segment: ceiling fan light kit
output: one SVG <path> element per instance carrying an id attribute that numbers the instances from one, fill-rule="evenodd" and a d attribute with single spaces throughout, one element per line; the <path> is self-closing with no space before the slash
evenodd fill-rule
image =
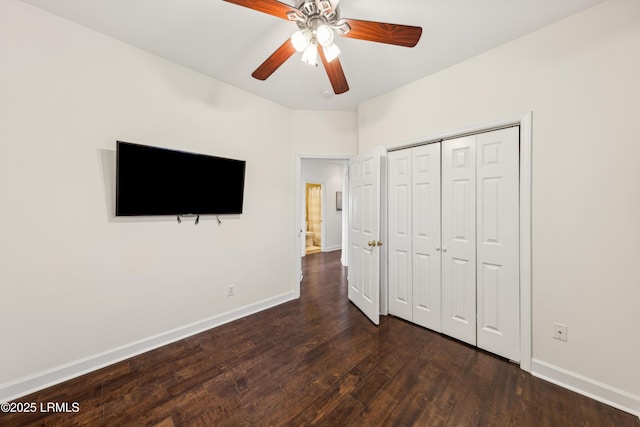
<path id="1" fill-rule="evenodd" d="M 316 38 L 318 43 L 325 47 L 331 45 L 334 39 L 334 34 L 332 29 L 327 25 L 320 25 L 316 31 Z"/>
<path id="2" fill-rule="evenodd" d="M 319 27 L 316 34 L 313 33 L 308 29 L 301 30 L 294 33 L 291 38 L 293 46 L 297 52 L 303 53 L 302 57 L 302 61 L 311 65 L 317 65 L 317 44 L 321 46 L 328 62 L 331 62 L 338 57 L 341 51 L 337 45 L 333 43 L 334 35 L 332 29 L 325 25 Z"/>
<path id="3" fill-rule="evenodd" d="M 312 43 L 311 42 L 305 49 L 302 55 L 302 61 L 307 64 L 310 65 L 317 66 L 318 53 L 317 46 L 316 44 Z"/>
<path id="4" fill-rule="evenodd" d="M 339 58 L 341 51 L 334 42 L 335 34 L 350 38 L 408 47 L 413 47 L 419 42 L 423 28 L 410 26 L 349 19 L 341 19 L 338 6 L 339 0 L 298 0 L 295 7 L 273 0 L 224 0 L 224 1 L 245 7 L 297 23 L 298 30 L 261 65 L 251 74 L 256 79 L 265 80 L 296 52 L 302 53 L 302 61 L 307 64 L 316 66 L 320 56 L 335 94 L 346 93 L 349 89 Z"/>
<path id="5" fill-rule="evenodd" d="M 291 38 L 291 41 L 294 47 L 297 52 L 303 52 L 312 41 L 313 34 L 309 30 L 301 30 L 294 33 Z"/>
<path id="6" fill-rule="evenodd" d="M 317 54 L 318 44 L 322 47 L 327 61 L 331 62 L 339 56 L 341 50 L 333 42 L 335 36 L 333 26 L 341 31 L 349 31 L 347 22 L 338 23 L 338 15 L 337 5 L 335 11 L 329 1 L 301 0 L 296 5 L 297 10 L 287 13 L 287 18 L 291 21 L 295 21 L 300 29 L 291 36 L 291 41 L 296 51 L 303 53 L 302 58 L 302 62 L 311 65 L 317 66 Z"/>
<path id="7" fill-rule="evenodd" d="M 328 46 L 323 47 L 323 50 L 326 58 L 328 62 L 331 62 L 339 56 L 341 52 L 337 45 L 333 44 L 331 44 Z"/>

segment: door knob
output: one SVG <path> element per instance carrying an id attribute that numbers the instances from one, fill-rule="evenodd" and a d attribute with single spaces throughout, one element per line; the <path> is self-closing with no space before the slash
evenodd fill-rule
<path id="1" fill-rule="evenodd" d="M 445 252 L 447 252 L 447 248 L 443 247 L 442 251 Z"/>
<path id="2" fill-rule="evenodd" d="M 374 244 L 377 242 L 373 241 L 369 241 L 368 244 L 368 246 L 372 247 L 376 245 Z"/>
<path id="3" fill-rule="evenodd" d="M 438 246 L 436 246 L 435 249 L 436 251 L 440 251 L 442 249 Z"/>
<path id="4" fill-rule="evenodd" d="M 383 242 L 381 241 L 377 241 L 376 244 L 378 246 L 382 246 L 383 244 Z"/>

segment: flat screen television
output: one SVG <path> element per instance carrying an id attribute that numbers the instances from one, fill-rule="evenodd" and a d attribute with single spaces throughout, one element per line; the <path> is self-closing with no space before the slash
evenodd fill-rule
<path id="1" fill-rule="evenodd" d="M 245 170 L 245 161 L 186 152 L 119 141 L 117 141 L 116 180 L 116 216 L 130 216 L 232 214 L 241 214 L 243 209 Z"/>

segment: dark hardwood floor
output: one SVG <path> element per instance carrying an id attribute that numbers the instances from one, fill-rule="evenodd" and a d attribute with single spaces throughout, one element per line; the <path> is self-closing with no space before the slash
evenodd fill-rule
<path id="1" fill-rule="evenodd" d="M 638 418 L 529 375 L 514 364 L 446 337 L 392 317 L 384 317 L 376 328 L 347 299 L 346 270 L 340 265 L 339 252 L 306 256 L 304 262 L 304 279 L 300 299 L 194 336 L 20 399 L 19 402 L 79 402 L 79 412 L 72 413 L 0 414 L 0 426 L 48 425 L 133 426 L 273 426 L 277 425 L 374 426 L 640 426 Z"/>

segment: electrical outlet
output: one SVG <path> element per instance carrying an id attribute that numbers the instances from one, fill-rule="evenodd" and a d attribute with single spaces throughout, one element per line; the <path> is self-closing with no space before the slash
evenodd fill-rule
<path id="1" fill-rule="evenodd" d="M 557 323 L 553 323 L 553 338 L 556 339 L 563 341 L 567 341 L 567 326 L 562 324 Z"/>
<path id="2" fill-rule="evenodd" d="M 235 285 L 233 284 L 232 284 L 228 286 L 228 291 L 227 296 L 229 297 L 234 296 L 234 289 Z"/>

